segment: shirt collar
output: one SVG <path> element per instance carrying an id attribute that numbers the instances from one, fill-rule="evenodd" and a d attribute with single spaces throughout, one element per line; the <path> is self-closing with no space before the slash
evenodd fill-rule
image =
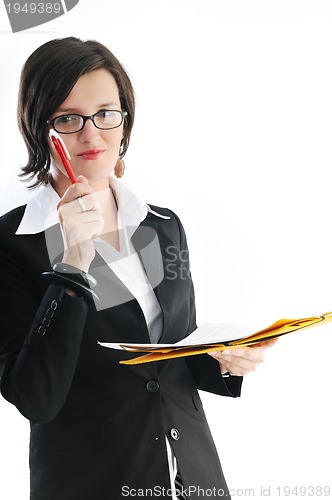
<path id="1" fill-rule="evenodd" d="M 60 198 L 50 183 L 39 188 L 34 196 L 28 202 L 20 224 L 16 232 L 17 235 L 30 234 L 34 234 L 42 232 L 54 225 L 59 223 L 58 213 L 56 208 Z M 145 203 L 136 196 L 123 182 L 112 175 L 110 178 L 110 186 L 114 193 L 118 207 L 118 212 L 122 226 L 138 226 L 146 217 L 149 213 L 164 219 L 170 219 L 170 217 L 159 214 L 153 210 Z"/>

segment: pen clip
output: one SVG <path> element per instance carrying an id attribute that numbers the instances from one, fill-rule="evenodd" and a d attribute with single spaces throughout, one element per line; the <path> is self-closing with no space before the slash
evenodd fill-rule
<path id="1" fill-rule="evenodd" d="M 50 128 L 49 133 L 49 138 L 59 157 L 65 169 L 72 184 L 76 184 L 77 180 L 69 161 L 71 158 L 67 149 L 62 139 L 56 131 Z"/>
<path id="2" fill-rule="evenodd" d="M 54 129 L 50 129 L 49 132 L 49 136 L 51 141 L 55 148 L 59 155 L 61 152 L 58 150 L 62 148 L 62 151 L 65 155 L 68 160 L 72 160 L 71 159 L 70 155 L 66 147 L 64 142 L 60 136 Z"/>

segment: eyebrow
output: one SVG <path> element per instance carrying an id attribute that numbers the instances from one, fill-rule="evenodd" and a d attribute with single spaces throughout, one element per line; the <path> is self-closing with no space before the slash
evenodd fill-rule
<path id="1" fill-rule="evenodd" d="M 77 108 L 58 108 L 56 112 L 57 113 L 69 113 L 67 112 L 73 113 L 77 113 Z M 107 102 L 109 103 L 99 104 L 101 105 L 97 106 L 97 109 L 108 108 L 112 106 L 121 106 L 120 103 L 112 102 Z"/>

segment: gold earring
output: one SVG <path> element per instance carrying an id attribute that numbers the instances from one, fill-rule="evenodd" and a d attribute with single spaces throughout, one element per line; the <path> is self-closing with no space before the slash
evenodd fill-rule
<path id="1" fill-rule="evenodd" d="M 114 173 L 117 178 L 121 178 L 123 176 L 125 169 L 125 163 L 123 159 L 122 158 L 118 158 L 117 162 L 114 168 Z"/>

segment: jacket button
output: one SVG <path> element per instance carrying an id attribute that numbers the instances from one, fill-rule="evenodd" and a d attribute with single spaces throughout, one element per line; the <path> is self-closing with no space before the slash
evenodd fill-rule
<path id="1" fill-rule="evenodd" d="M 46 317 L 44 317 L 42 321 L 42 323 L 47 329 L 50 326 L 51 322 L 51 320 Z"/>
<path id="2" fill-rule="evenodd" d="M 57 301 L 55 300 L 53 300 L 50 305 L 50 307 L 53 311 L 57 309 L 58 305 Z"/>
<path id="3" fill-rule="evenodd" d="M 175 428 L 172 428 L 170 431 L 170 435 L 172 439 L 177 441 L 178 440 L 180 439 L 180 435 L 179 431 Z"/>
<path id="4" fill-rule="evenodd" d="M 150 392 L 156 392 L 158 391 L 160 386 L 158 382 L 154 380 L 149 380 L 146 385 L 146 389 Z"/>
<path id="5" fill-rule="evenodd" d="M 39 325 L 38 332 L 38 333 L 42 335 L 43 336 L 44 336 L 46 332 L 46 328 L 45 327 L 41 325 L 40 327 Z"/>
<path id="6" fill-rule="evenodd" d="M 54 317 L 54 310 L 51 310 L 49 307 L 46 311 L 45 315 L 47 316 L 45 317 L 52 318 Z"/>

